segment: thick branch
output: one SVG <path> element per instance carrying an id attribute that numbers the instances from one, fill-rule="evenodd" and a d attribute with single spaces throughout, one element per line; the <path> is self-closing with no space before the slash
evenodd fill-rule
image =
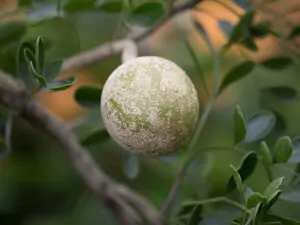
<path id="1" fill-rule="evenodd" d="M 25 86 L 15 80 L 10 76 L 0 71 L 0 104 L 19 113 L 19 116 L 44 133 L 53 138 L 56 142 L 67 155 L 71 163 L 78 173 L 91 193 L 100 201 L 105 204 L 119 221 L 122 224 L 131 225 L 138 224 L 141 220 L 140 216 L 136 213 L 136 208 L 152 225 L 159 225 L 160 221 L 159 214 L 148 201 L 135 193 L 128 188 L 122 185 L 117 183 L 106 176 L 104 172 L 98 166 L 89 154 L 79 143 L 76 137 L 69 128 L 63 124 L 56 118 L 48 112 L 38 103 L 31 100 L 27 101 L 28 97 Z"/>
<path id="2" fill-rule="evenodd" d="M 62 71 L 65 72 L 78 69 L 93 63 L 115 55 L 120 54 L 127 45 L 129 40 L 126 38 L 110 43 L 106 43 L 90 50 L 85 51 L 66 60 L 63 64 Z M 162 20 L 161 20 L 154 26 L 148 29 L 142 33 L 132 38 L 133 41 L 137 43 L 147 38 L 156 31 L 169 20 L 178 14 L 186 10 L 191 9 L 204 0 L 191 0 L 187 2 L 178 6 L 174 6 L 165 16 Z"/>

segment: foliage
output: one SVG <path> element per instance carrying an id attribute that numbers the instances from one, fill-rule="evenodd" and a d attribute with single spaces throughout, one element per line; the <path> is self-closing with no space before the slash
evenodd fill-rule
<path id="1" fill-rule="evenodd" d="M 260 94 L 266 96 L 271 95 L 275 103 L 271 106 L 264 105 L 258 109 L 251 111 L 251 115 L 246 115 L 243 105 L 238 103 L 230 115 L 233 127 L 231 145 L 209 147 L 212 151 L 218 149 L 226 151 L 233 158 L 234 153 L 242 155 L 238 167 L 233 161 L 225 165 L 230 174 L 221 192 L 212 190 L 199 194 L 199 190 L 203 190 L 208 181 L 207 177 L 200 175 L 203 171 L 192 171 L 193 186 L 183 180 L 181 185 L 191 189 L 187 196 L 174 196 L 179 199 L 167 220 L 167 224 L 198 225 L 212 224 L 229 225 L 258 225 L 277 224 L 292 225 L 300 224 L 300 216 L 277 210 L 285 202 L 299 204 L 292 207 L 300 207 L 300 157 L 299 138 L 286 129 L 276 132 L 280 122 L 286 125 L 287 121 L 280 119 L 276 104 L 290 104 L 298 100 L 297 89 L 282 82 L 273 85 L 269 81 L 267 87 L 263 87 Z M 167 9 L 172 9 L 174 1 L 144 1 L 140 2 L 129 0 L 102 1 L 94 0 L 83 1 L 75 0 L 57 1 L 19 0 L 19 6 L 26 11 L 26 22 L 8 22 L 0 25 L 0 46 L 1 68 L 24 82 L 34 97 L 41 92 L 48 93 L 66 90 L 76 83 L 76 77 L 57 78 L 62 70 L 65 55 L 55 57 L 51 56 L 51 45 L 56 45 L 55 40 L 49 40 L 41 34 L 34 35 L 34 40 L 26 36 L 26 32 L 36 26 L 40 26 L 57 18 L 74 17 L 90 12 L 118 15 L 121 19 L 119 24 L 127 32 L 134 30 L 135 26 L 150 29 L 170 14 Z M 208 33 L 199 21 L 194 21 L 194 27 L 209 49 L 213 57 L 216 92 L 210 91 L 209 84 L 197 52 L 189 39 L 185 38 L 184 43 L 189 55 L 188 60 L 193 66 L 209 99 L 205 105 L 199 123 L 201 129 L 207 122 L 215 100 L 223 97 L 230 88 L 241 82 L 246 82 L 259 70 L 273 74 L 295 67 L 300 55 L 281 55 L 258 61 L 248 56 L 241 62 L 235 62 L 228 68 L 217 60 L 219 56 L 235 48 L 242 52 L 259 52 L 257 40 L 266 37 L 272 37 L 282 41 L 291 41 L 300 36 L 300 27 L 295 25 L 287 35 L 283 35 L 267 21 L 256 22 L 255 18 L 259 10 L 253 8 L 246 0 L 231 1 L 246 12 L 239 16 L 238 24 L 233 25 L 229 20 L 218 20 L 218 25 L 227 38 L 226 44 L 220 49 L 215 49 Z M 72 97 L 86 111 L 90 120 L 74 128 L 81 144 L 94 153 L 93 146 L 102 152 L 103 162 L 109 168 L 113 167 L 111 174 L 139 189 L 139 184 L 149 199 L 155 201 L 157 193 L 165 197 L 167 190 L 152 192 L 152 197 L 148 189 L 159 189 L 159 179 L 152 181 L 150 171 L 155 171 L 164 166 L 176 170 L 183 167 L 187 170 L 197 157 L 210 153 L 202 146 L 190 149 L 188 144 L 175 154 L 157 159 L 134 156 L 115 146 L 100 120 L 101 85 L 92 84 L 79 86 Z M 14 138 L 13 122 L 18 121 L 15 115 L 6 109 L 0 108 L 0 159 L 13 159 L 16 149 L 21 148 L 18 143 L 11 145 Z M 6 192 L 2 190 L 0 181 L 0 218 L 17 217 L 24 219 L 19 211 L 18 207 L 10 206 L 8 202 L 14 198 L 10 194 L 3 207 L 1 201 Z M 251 181 L 257 171 L 267 177 L 253 182 L 258 184 L 262 180 L 267 180 L 267 185 L 259 190 Z M 50 192 L 59 193 L 51 182 L 44 181 L 49 177 L 42 175 L 37 186 L 50 187 Z M 71 180 L 68 186 L 68 175 L 55 182 L 61 182 L 69 189 L 73 188 Z M 53 205 L 43 210 L 47 212 L 56 207 L 63 201 L 59 200 Z M 104 151 L 103 145 L 120 150 L 121 151 Z M 48 159 L 53 164 L 62 159 L 56 156 Z M 208 140 L 212 143 L 217 142 L 214 135 L 210 133 Z M 29 224 L 60 224 L 59 222 L 39 223 L 38 220 Z M 206 134 L 195 131 L 196 140 Z M 200 162 L 204 171 L 212 165 Z M 63 211 L 58 208 L 50 212 L 57 215 Z M 51 196 L 43 196 L 45 206 Z M 216 173 L 215 177 L 223 179 L 223 173 Z M 22 166 L 12 172 L 21 174 Z M 69 44 L 70 37 L 64 39 L 65 46 Z M 6 222 L 4 218 L 4 224 L 23 224 L 16 222 Z M 171 174 L 167 175 L 160 180 L 162 184 Z M 28 173 L 38 169 L 30 169 L 26 164 Z M 26 182 L 30 183 L 30 177 L 27 173 Z M 33 164 L 42 164 L 33 158 Z M 159 170 L 155 178 L 162 176 Z M 198 179 L 205 181 L 198 185 Z M 58 174 L 51 178 L 56 181 Z M 148 183 L 143 186 L 141 180 Z M 68 221 L 75 224 L 79 221 Z M 78 196 L 79 190 L 73 194 Z M 3 190 L 8 187 L 3 184 Z M 226 127 L 226 136 L 229 132 Z M 279 174 L 274 171 L 281 170 Z M 6 170 L 5 166 L 0 170 Z"/>

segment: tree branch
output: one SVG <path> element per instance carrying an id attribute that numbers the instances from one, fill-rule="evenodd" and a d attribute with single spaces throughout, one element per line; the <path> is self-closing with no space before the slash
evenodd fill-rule
<path id="1" fill-rule="evenodd" d="M 148 201 L 135 193 L 128 188 L 110 179 L 100 168 L 89 154 L 79 143 L 76 137 L 69 128 L 69 127 L 63 124 L 55 117 L 48 112 L 37 102 L 29 99 L 29 95 L 24 85 L 20 82 L 13 79 L 10 75 L 0 72 L 0 104 L 12 110 L 29 123 L 47 135 L 53 138 L 56 142 L 67 155 L 71 163 L 78 173 L 91 193 L 100 201 L 108 207 L 121 224 L 132 225 L 142 222 L 140 216 L 136 213 L 136 209 L 153 225 L 157 225 L 161 224 L 160 219 L 160 215 Z"/>
<path id="2" fill-rule="evenodd" d="M 198 4 L 204 0 L 191 0 L 187 2 L 177 6 L 173 6 L 171 10 L 166 14 L 164 18 L 155 25 L 142 33 L 130 39 L 126 38 L 110 43 L 106 43 L 90 50 L 85 51 L 69 58 L 69 59 L 65 60 L 62 67 L 62 72 L 68 72 L 72 70 L 78 69 L 93 63 L 115 55 L 120 54 L 127 45 L 130 40 L 132 40 L 136 43 L 140 42 L 148 37 L 156 31 L 169 20 L 178 14 L 186 10 L 194 8 Z"/>

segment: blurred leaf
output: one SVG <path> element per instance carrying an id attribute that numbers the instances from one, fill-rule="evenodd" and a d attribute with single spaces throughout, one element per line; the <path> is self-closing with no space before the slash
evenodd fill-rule
<path id="1" fill-rule="evenodd" d="M 194 26 L 197 30 L 198 32 L 201 36 L 207 45 L 210 51 L 213 55 L 216 55 L 216 53 L 214 49 L 213 45 L 210 40 L 210 38 L 202 25 L 198 22 L 194 21 Z"/>
<path id="2" fill-rule="evenodd" d="M 232 225 L 232 218 L 227 214 L 212 214 L 214 215 L 210 215 L 204 218 L 198 225 Z"/>
<path id="3" fill-rule="evenodd" d="M 264 210 L 265 212 L 269 211 L 269 210 L 276 202 L 279 198 L 282 192 L 281 190 L 278 190 L 273 193 L 272 194 L 267 200 L 267 204 L 264 206 Z"/>
<path id="4" fill-rule="evenodd" d="M 263 162 L 267 167 L 268 165 L 268 167 L 272 165 L 273 159 L 273 158 L 270 151 L 268 146 L 265 141 L 262 141 L 260 144 L 260 150 L 262 157 Z"/>
<path id="5" fill-rule="evenodd" d="M 247 75 L 252 72 L 255 67 L 255 63 L 251 61 L 246 61 L 230 69 L 225 76 L 225 77 L 222 82 L 220 89 L 219 87 L 219 91 L 218 95 L 219 95 L 230 85 L 239 80 L 243 78 Z"/>
<path id="6" fill-rule="evenodd" d="M 123 170 L 126 176 L 130 179 L 134 179 L 138 176 L 140 169 L 140 160 L 138 156 L 131 154 L 126 152 L 125 154 L 123 166 Z"/>
<path id="7" fill-rule="evenodd" d="M 266 60 L 262 62 L 261 63 L 262 66 L 269 69 L 274 70 L 279 70 L 284 69 L 289 66 L 293 63 L 293 60 L 291 58 L 285 57 L 278 57 L 276 58 L 271 58 Z"/>
<path id="8" fill-rule="evenodd" d="M 185 45 L 192 59 L 194 64 L 195 64 L 196 68 L 201 80 L 203 86 L 207 94 L 209 94 L 209 93 L 204 76 L 204 73 L 197 58 L 197 56 L 189 41 L 187 40 L 185 40 Z"/>
<path id="9" fill-rule="evenodd" d="M 226 20 L 218 20 L 218 25 L 222 31 L 226 36 L 227 38 L 230 37 L 234 28 L 234 26 L 230 21 Z"/>
<path id="10" fill-rule="evenodd" d="M 241 17 L 238 24 L 235 26 L 232 32 L 228 42 L 226 45 L 227 48 L 231 46 L 233 44 L 238 44 L 242 42 L 243 40 L 248 39 L 252 39 L 251 35 L 250 28 L 252 25 L 255 13 L 254 11 L 250 11 L 241 16 Z M 249 40 L 248 41 L 249 43 Z"/>
<path id="11" fill-rule="evenodd" d="M 290 40 L 296 37 L 300 36 L 300 26 L 295 26 L 297 27 L 294 27 L 288 37 L 288 40 Z"/>
<path id="12" fill-rule="evenodd" d="M 203 208 L 202 205 L 197 205 L 193 210 L 188 221 L 187 225 L 196 225 L 200 222 L 202 218 L 201 217 L 201 213 Z"/>
<path id="13" fill-rule="evenodd" d="M 94 9 L 94 5 L 96 0 L 83 0 L 85 1 L 79 0 L 67 0 L 67 1 L 64 5 L 64 10 L 71 13 L 92 10 Z"/>
<path id="14" fill-rule="evenodd" d="M 279 188 L 282 184 L 284 180 L 284 177 L 279 177 L 275 179 L 268 185 L 268 186 L 265 190 L 263 194 L 263 196 L 266 196 L 268 200 L 269 201 L 271 197 Z"/>
<path id="15" fill-rule="evenodd" d="M 139 6 L 134 10 L 131 13 L 127 19 L 130 24 L 146 27 L 152 26 L 160 19 L 164 16 L 164 8 L 162 4 L 158 2 L 148 2 Z"/>
<path id="16" fill-rule="evenodd" d="M 264 203 L 266 202 L 266 198 L 264 196 L 257 192 L 254 193 L 247 198 L 247 207 L 248 209 L 256 207 L 259 203 Z"/>
<path id="17" fill-rule="evenodd" d="M 297 100 L 297 91 L 294 89 L 290 87 L 286 86 L 277 86 L 279 87 L 274 87 L 266 88 L 264 91 L 268 92 L 276 97 L 281 99 L 284 100 L 291 100 L 293 101 Z"/>
<path id="18" fill-rule="evenodd" d="M 255 152 L 249 152 L 249 153 L 245 155 L 241 161 L 241 164 L 238 170 L 238 172 L 241 178 L 242 182 L 246 180 L 254 171 L 257 163 L 257 156 Z M 236 186 L 234 180 L 233 176 L 231 176 L 227 186 L 227 192 L 230 192 L 235 189 Z"/>
<path id="19" fill-rule="evenodd" d="M 256 225 L 260 225 L 261 218 L 263 215 L 263 206 L 265 206 L 261 203 L 259 203 L 255 208 L 251 210 L 251 219 L 253 223 L 251 224 Z"/>
<path id="20" fill-rule="evenodd" d="M 52 81 L 48 82 L 46 88 L 43 89 L 46 91 L 58 91 L 65 90 L 72 86 L 76 80 L 76 78 L 74 77 L 67 77 L 69 78 L 59 79 L 61 80 Z"/>
<path id="21" fill-rule="evenodd" d="M 18 0 L 18 6 L 31 6 L 33 4 L 34 0 Z"/>
<path id="22" fill-rule="evenodd" d="M 251 36 L 249 36 L 247 37 L 242 40 L 241 40 L 240 44 L 241 44 L 248 48 L 249 50 L 256 51 L 258 50 L 258 46 L 257 46 L 253 37 Z"/>
<path id="23" fill-rule="evenodd" d="M 267 214 L 269 215 L 266 215 L 264 219 L 266 220 L 264 221 L 275 221 L 273 220 L 280 221 L 282 224 L 287 225 L 300 225 L 300 221 L 295 220 L 290 218 L 287 218 L 277 214 L 278 215 L 271 214 Z"/>
<path id="24" fill-rule="evenodd" d="M 102 87 L 98 86 L 80 86 L 75 92 L 74 97 L 77 102 L 82 106 L 93 109 L 98 108 L 100 107 L 101 95 L 102 91 Z"/>
<path id="25" fill-rule="evenodd" d="M 293 151 L 293 147 L 291 141 L 292 140 L 288 137 L 286 136 L 284 137 L 280 137 L 276 142 L 273 150 L 274 154 L 274 162 L 277 163 L 284 163 L 288 161 L 291 156 Z"/>
<path id="26" fill-rule="evenodd" d="M 247 11 L 247 10 L 251 9 L 251 6 L 248 0 L 233 0 L 234 3 L 238 6 Z"/>
<path id="27" fill-rule="evenodd" d="M 198 204 L 188 204 L 186 205 L 182 205 L 179 211 L 176 215 L 177 218 L 183 223 L 189 225 L 197 225 L 201 220 L 201 213 L 203 209 L 202 205 Z"/>
<path id="28" fill-rule="evenodd" d="M 236 168 L 232 165 L 230 165 L 230 167 L 232 171 L 232 176 L 234 181 L 237 188 L 241 195 L 242 194 L 244 193 L 244 188 L 241 177 Z"/>
<path id="29" fill-rule="evenodd" d="M 37 73 L 42 74 L 43 70 L 44 63 L 45 59 L 45 55 L 44 50 L 43 41 L 42 37 L 38 37 L 36 41 L 35 52 L 35 60 L 37 69 Z"/>
<path id="30" fill-rule="evenodd" d="M 245 139 L 242 143 L 252 143 L 260 140 L 266 137 L 271 131 L 275 125 L 276 120 L 274 114 L 268 111 L 262 111 L 256 113 L 249 118 L 246 123 L 247 123 L 247 134 Z"/>
<path id="31" fill-rule="evenodd" d="M 271 28 L 271 23 L 265 22 L 261 22 L 257 24 L 251 26 L 250 29 L 251 34 L 253 37 L 257 37 L 259 38 L 264 37 L 269 34 L 273 34 L 277 36 L 278 36 Z"/>
<path id="32" fill-rule="evenodd" d="M 45 65 L 43 76 L 46 80 L 48 82 L 52 81 L 54 78 L 60 74 L 61 68 L 63 62 L 61 61 L 55 61 L 51 63 Z"/>
<path id="33" fill-rule="evenodd" d="M 93 130 L 81 140 L 81 144 L 85 146 L 89 146 L 91 145 L 100 143 L 109 139 L 110 138 L 109 134 L 106 129 L 102 128 L 98 128 Z"/>
<path id="34" fill-rule="evenodd" d="M 243 114 L 242 113 L 241 109 L 239 105 L 237 105 L 234 114 L 234 122 L 235 126 L 234 139 L 234 144 L 235 144 L 239 143 L 245 139 L 246 135 L 246 125 Z"/>
<path id="35" fill-rule="evenodd" d="M 0 48 L 3 46 L 7 45 L 10 43 L 16 42 L 20 40 L 25 35 L 27 31 L 27 27 L 25 22 L 23 21 L 8 21 L 10 22 L 5 22 L 1 24 L 0 29 Z"/>
<path id="36" fill-rule="evenodd" d="M 111 0 L 104 2 L 101 0 L 96 2 L 96 6 L 101 10 L 112 13 L 117 13 L 122 11 L 123 9 L 123 1 L 119 0 L 112 0 L 111 2 Z"/>

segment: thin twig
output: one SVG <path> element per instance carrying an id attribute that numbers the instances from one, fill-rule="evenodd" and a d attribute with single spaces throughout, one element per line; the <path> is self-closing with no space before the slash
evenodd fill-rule
<path id="1" fill-rule="evenodd" d="M 111 43 L 106 43 L 90 50 L 85 51 L 69 58 L 69 59 L 65 60 L 62 67 L 62 72 L 67 72 L 78 69 L 93 63 L 104 59 L 121 53 L 128 42 L 128 38 L 123 38 L 125 39 L 118 40 Z M 148 29 L 142 33 L 130 39 L 137 43 L 145 39 L 155 32 L 163 25 L 168 21 L 178 14 L 194 7 L 198 4 L 204 0 L 191 0 L 178 6 L 173 6 L 172 11 L 169 11 L 165 16 L 165 17 L 158 22 L 152 27 Z"/>

